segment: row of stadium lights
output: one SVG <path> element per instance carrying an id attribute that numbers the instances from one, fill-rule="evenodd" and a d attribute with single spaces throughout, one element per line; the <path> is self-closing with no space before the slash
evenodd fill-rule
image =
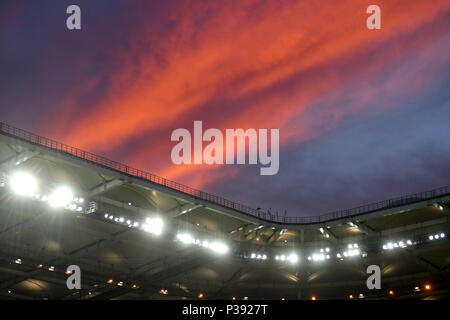
<path id="1" fill-rule="evenodd" d="M 65 186 L 60 186 L 49 195 L 42 195 L 37 192 L 37 181 L 29 174 L 21 172 L 17 172 L 9 178 L 9 183 L 13 192 L 19 195 L 33 198 L 47 203 L 54 208 L 60 208 L 62 207 L 72 211 L 82 212 L 84 208 L 80 205 L 84 202 L 84 198 L 74 198 L 71 190 Z"/>
<path id="2" fill-rule="evenodd" d="M 158 236 L 162 234 L 164 224 L 162 219 L 157 217 L 150 218 L 146 218 L 145 222 L 141 223 L 136 221 L 127 220 L 123 217 L 116 217 L 107 213 L 104 216 L 105 219 L 121 224 L 125 224 L 129 227 L 139 228 L 144 231 L 152 234 Z M 176 234 L 175 240 L 183 244 L 188 245 L 195 245 L 212 251 L 219 254 L 224 254 L 228 252 L 228 247 L 225 243 L 218 241 L 213 241 L 196 239 L 190 234 L 186 232 Z"/>
<path id="3" fill-rule="evenodd" d="M 84 198 L 75 198 L 72 192 L 68 187 L 64 186 L 59 187 L 49 196 L 43 196 L 37 193 L 38 185 L 37 180 L 29 174 L 22 172 L 17 172 L 9 177 L 9 184 L 13 192 L 19 195 L 28 197 L 47 202 L 52 208 L 63 208 L 77 212 L 81 212 L 85 209 L 81 206 L 84 201 Z M 106 213 L 104 216 L 105 219 L 121 224 L 125 224 L 129 227 L 139 228 L 144 231 L 159 236 L 163 230 L 163 220 L 157 217 L 147 218 L 142 222 L 132 221 L 121 216 L 119 217 Z M 228 245 L 218 241 L 210 242 L 206 240 L 202 241 L 195 239 L 188 233 L 177 234 L 176 239 L 185 244 L 189 244 L 200 245 L 205 248 L 210 249 L 214 252 L 224 255 L 228 250 Z"/>
<path id="4" fill-rule="evenodd" d="M 445 234 L 443 233 L 439 233 L 441 234 L 436 234 L 433 236 L 434 235 L 429 235 L 429 239 L 430 241 L 435 240 L 441 239 L 445 238 Z"/>
<path id="5" fill-rule="evenodd" d="M 144 223 L 140 223 L 135 221 L 127 220 L 123 217 L 115 217 L 109 214 L 105 214 L 104 218 L 121 224 L 125 224 L 131 227 L 139 228 L 144 231 L 158 236 L 162 233 L 164 224 L 161 218 L 156 217 L 152 218 L 146 218 Z M 186 232 L 177 234 L 175 239 L 183 244 L 188 245 L 196 245 L 203 248 L 209 249 L 216 253 L 223 254 L 228 253 L 228 246 L 220 241 L 212 241 L 196 239 L 190 234 Z"/>
<path id="6" fill-rule="evenodd" d="M 327 248 L 321 248 L 319 251 L 319 253 L 313 253 L 312 256 L 308 256 L 307 260 L 308 259 L 310 261 L 322 261 L 328 259 L 330 259 L 330 250 L 327 246 Z"/>
<path id="7" fill-rule="evenodd" d="M 167 289 L 160 289 L 159 293 L 164 295 L 168 295 L 169 293 Z M 423 289 L 427 291 L 431 290 L 431 285 L 426 283 L 423 287 Z M 423 290 L 419 286 L 415 286 L 413 290 L 413 292 L 419 292 Z M 386 293 L 390 296 L 394 296 L 395 295 L 395 291 L 394 290 L 390 290 Z M 205 297 L 203 293 L 199 293 L 197 296 L 198 299 L 202 299 Z M 348 299 L 352 300 L 356 298 L 353 294 L 349 294 Z M 358 296 L 359 299 L 363 299 L 365 298 L 364 294 L 360 293 Z M 318 300 L 318 296 L 311 296 L 311 300 Z M 244 299 L 242 300 L 246 300 L 250 299 L 246 296 L 242 298 Z M 237 299 L 234 295 L 231 299 L 233 300 L 237 300 Z M 280 299 L 283 300 L 287 300 L 284 297 Z"/>
<path id="8" fill-rule="evenodd" d="M 431 290 L 431 285 L 429 284 L 425 284 L 423 287 L 423 289 L 428 291 Z M 396 294 L 394 290 L 390 290 L 386 293 L 390 296 L 394 296 Z M 415 286 L 413 290 L 415 292 L 419 292 L 423 290 L 419 287 L 421 286 Z M 363 299 L 365 298 L 364 294 L 360 293 L 358 296 L 359 299 Z M 348 298 L 351 300 L 356 298 L 355 297 L 353 294 L 349 294 Z M 310 299 L 314 300 L 317 300 L 317 297 L 314 296 Z"/>
<path id="9" fill-rule="evenodd" d="M 144 231 L 152 234 L 158 236 L 162 234 L 164 224 L 162 219 L 157 217 L 150 218 L 146 218 L 144 223 L 140 223 L 135 221 L 127 220 L 123 217 L 115 217 L 109 214 L 105 214 L 104 217 L 105 219 L 113 221 L 120 224 L 125 224 L 131 227 L 139 228 Z M 175 240 L 183 244 L 188 245 L 195 245 L 212 251 L 219 254 L 224 254 L 228 252 L 228 247 L 225 243 L 218 241 L 213 241 L 196 239 L 190 234 L 186 232 L 176 234 Z"/>
<path id="10" fill-rule="evenodd" d="M 168 295 L 169 293 L 167 289 L 160 289 L 159 293 L 164 295 Z M 390 296 L 394 296 L 395 295 L 395 291 L 394 290 L 390 290 L 386 293 Z M 428 290 L 427 291 L 431 290 L 431 286 L 430 284 L 426 284 L 425 286 L 424 284 L 424 290 Z M 415 286 L 413 290 L 415 292 L 419 292 L 423 290 L 419 287 L 419 286 Z M 203 293 L 199 293 L 197 296 L 198 299 L 202 299 L 205 297 Z M 349 294 L 348 299 L 352 300 L 356 298 L 353 294 Z M 359 299 L 363 299 L 365 298 L 364 294 L 360 293 L 358 296 Z M 311 300 L 318 300 L 318 296 L 311 296 Z M 246 300 L 250 299 L 246 296 L 242 298 L 244 299 L 242 300 Z M 237 300 L 237 299 L 234 295 L 231 300 Z M 283 300 L 287 300 L 284 297 L 280 299 Z"/>
<path id="11" fill-rule="evenodd" d="M 365 257 L 366 255 L 365 253 L 361 253 L 360 248 L 359 250 L 359 245 L 355 243 L 356 244 L 349 244 L 348 247 L 349 250 L 347 250 L 342 253 L 337 253 L 336 258 L 342 260 L 348 257 L 348 258 L 352 257 L 361 256 Z M 330 253 L 330 248 L 321 248 L 318 252 L 314 252 L 306 259 L 309 261 L 318 262 L 330 259 L 331 258 Z M 297 263 L 299 260 L 298 254 L 292 253 L 284 256 L 284 254 L 275 256 L 275 260 L 284 262 L 285 261 L 289 262 L 293 264 Z M 267 254 L 259 254 L 253 253 L 250 255 L 250 259 L 261 260 L 267 260 Z"/>
<path id="12" fill-rule="evenodd" d="M 115 284 L 120 287 L 124 286 L 124 281 L 119 281 L 115 282 L 113 278 L 109 278 L 106 282 L 107 284 L 111 285 Z M 159 293 L 164 295 L 168 295 L 168 289 L 160 289 Z M 13 261 L 17 264 L 23 264 L 22 259 L 18 258 Z M 132 284 L 129 288 L 136 289 L 140 288 L 140 286 L 136 284 Z M 55 272 L 55 267 L 50 265 L 47 269 L 51 272 Z M 421 288 L 418 286 L 414 287 L 414 292 L 421 292 Z M 197 296 L 198 299 L 203 299 L 205 294 L 199 293 Z M 285 259 L 292 262 L 295 259 L 292 255 Z M 36 267 L 39 269 L 44 269 L 44 265 L 39 263 Z M 424 287 L 425 290 L 431 290 L 431 285 L 427 284 Z M 396 294 L 393 290 L 389 290 L 389 295 L 392 296 Z M 359 294 L 358 298 L 361 299 L 365 298 L 364 294 Z M 350 294 L 348 299 L 353 299 L 356 297 L 352 294 Z M 315 300 L 319 299 L 315 296 L 311 296 L 311 300 Z M 65 274 L 70 276 L 71 272 L 70 271 L 66 271 Z M 248 300 L 248 297 L 244 297 L 243 300 Z M 236 297 L 233 297 L 232 300 L 236 300 Z M 284 297 L 282 300 L 286 300 Z M 7 291 L 10 293 L 12 291 Z"/>
<path id="13" fill-rule="evenodd" d="M 22 196 L 26 196 L 49 203 L 50 206 L 56 208 L 64 208 L 71 211 L 81 212 L 85 209 L 82 206 L 84 199 L 80 197 L 75 199 L 72 192 L 68 187 L 64 186 L 59 187 L 49 196 L 43 196 L 37 193 L 37 181 L 29 174 L 22 172 L 18 172 L 9 177 L 9 183 L 13 192 Z M 123 217 L 119 217 L 106 213 L 104 216 L 105 219 L 121 224 L 125 224 L 129 227 L 139 228 L 144 231 L 159 236 L 163 230 L 163 220 L 157 217 L 147 218 L 142 222 L 132 221 Z M 184 244 L 190 244 L 209 249 L 216 253 L 223 254 L 228 252 L 228 246 L 224 243 L 217 241 L 212 242 L 205 240 L 196 239 L 188 233 L 178 233 L 175 239 Z M 340 260 L 347 258 L 360 256 L 364 257 L 368 254 L 361 252 L 357 243 L 348 245 L 348 249 L 335 255 Z M 319 252 L 315 252 L 308 256 L 308 261 L 320 262 L 331 258 L 329 248 L 321 248 Z M 404 248 L 416 244 L 409 240 L 404 241 L 390 242 L 383 245 L 383 250 L 391 250 L 397 248 Z M 286 261 L 294 264 L 298 262 L 299 258 L 297 254 L 292 253 L 288 255 L 276 255 L 274 260 L 283 262 Z M 260 260 L 264 261 L 268 259 L 267 254 L 261 254 L 251 253 L 250 259 Z M 429 240 L 436 240 L 445 238 L 445 233 L 437 233 L 439 234 L 429 235 Z M 328 237 L 328 233 L 322 228 L 318 230 Z M 348 224 L 353 227 L 358 227 L 350 221 Z M 439 205 L 439 209 L 443 211 L 443 207 Z M 263 227 L 259 226 L 256 230 Z M 283 229 L 280 234 L 285 231 Z"/>
<path id="14" fill-rule="evenodd" d="M 160 289 L 159 292 L 160 294 L 167 295 L 169 293 L 167 289 Z M 106 283 L 111 285 L 115 282 L 113 278 L 109 278 L 106 282 Z M 116 284 L 117 286 L 122 287 L 124 286 L 124 282 L 119 280 Z M 419 292 L 422 290 L 419 286 L 415 286 L 413 291 L 415 292 Z M 425 290 L 431 290 L 431 285 L 427 283 L 424 287 Z M 200 292 L 197 296 L 198 299 L 203 299 L 205 294 L 201 293 Z M 22 260 L 20 258 L 13 261 L 17 264 L 22 264 Z M 136 284 L 132 284 L 131 287 L 133 289 L 137 289 L 141 287 Z M 389 290 L 388 293 L 390 296 L 394 296 L 395 294 L 394 290 Z M 52 272 L 56 271 L 54 266 L 51 266 L 47 269 Z M 361 299 L 365 298 L 364 294 L 359 294 L 357 298 Z M 42 264 L 38 264 L 37 267 L 39 269 L 43 269 L 44 265 Z M 350 294 L 348 299 L 353 299 L 356 297 L 352 294 Z M 319 299 L 315 296 L 311 296 L 311 300 L 315 300 Z M 70 270 L 65 272 L 66 276 L 71 274 Z M 248 300 L 248 297 L 244 297 L 243 300 Z M 236 297 L 232 297 L 232 300 L 236 300 Z M 280 299 L 283 300 L 287 300 L 284 298 Z M 7 292 L 11 293 L 11 291 Z"/>
<path id="15" fill-rule="evenodd" d="M 160 289 L 159 292 L 160 294 L 167 295 L 169 293 L 167 289 Z M 106 283 L 111 285 L 115 282 L 113 278 L 109 278 L 106 282 Z M 431 284 L 427 284 L 423 286 L 425 290 L 431 290 Z M 419 286 L 415 286 L 413 291 L 415 292 L 419 292 L 422 290 Z M 123 281 L 118 281 L 116 285 L 121 287 L 125 286 Z M 200 292 L 197 296 L 198 299 L 203 299 L 205 294 L 201 293 Z M 22 260 L 20 258 L 13 261 L 17 264 L 22 264 Z M 133 289 L 137 289 L 141 287 L 136 284 L 132 284 L 131 287 Z M 52 272 L 56 271 L 54 266 L 51 266 L 47 269 Z M 391 296 L 395 295 L 395 292 L 393 290 L 389 290 L 388 293 Z M 41 264 L 38 264 L 37 267 L 39 269 L 43 269 L 45 265 Z M 357 298 L 361 299 L 365 298 L 364 294 L 359 294 Z M 348 299 L 353 299 L 356 297 L 352 294 L 350 294 Z M 319 299 L 315 296 L 311 296 L 311 300 L 315 300 Z M 65 272 L 66 276 L 71 274 L 70 270 Z M 243 301 L 244 300 L 248 300 L 248 297 L 244 297 Z M 236 300 L 236 297 L 232 297 L 232 300 Z M 280 299 L 283 300 L 287 300 L 284 298 Z M 11 293 L 11 291 L 8 292 Z"/>
<path id="16" fill-rule="evenodd" d="M 406 248 L 410 246 L 416 245 L 417 243 L 410 240 L 400 240 L 402 241 L 394 242 L 389 242 L 385 244 L 382 246 L 383 250 L 393 250 L 397 248 Z M 430 234 L 427 238 L 431 241 L 442 239 L 446 238 L 446 233 L 441 232 L 441 233 L 434 234 Z"/>
<path id="17" fill-rule="evenodd" d="M 184 244 L 190 244 L 205 248 L 208 248 L 217 253 L 223 254 L 229 251 L 228 246 L 221 242 L 211 242 L 207 240 L 202 240 L 194 238 L 190 233 L 178 233 L 176 236 L 176 240 Z M 147 218 L 146 223 L 141 229 L 148 232 L 158 235 L 161 233 L 162 221 L 158 218 L 151 219 Z M 348 245 L 349 250 L 337 254 L 337 258 L 342 259 L 351 257 L 360 256 L 366 257 L 365 253 L 362 254 L 357 243 Z M 308 261 L 321 261 L 326 259 L 330 259 L 330 248 L 322 248 L 319 253 L 314 253 L 308 257 Z M 290 254 L 285 254 L 277 255 L 273 258 L 277 261 L 286 262 L 293 264 L 299 262 L 299 257 L 295 252 Z M 125 218 L 121 217 L 115 217 L 111 215 L 105 214 L 105 219 L 108 219 L 118 223 L 125 223 L 131 227 L 139 227 L 139 223 L 130 221 L 130 220 L 125 221 Z M 264 254 L 251 253 L 247 258 L 264 261 L 268 260 L 268 255 L 264 253 Z"/>
<path id="18" fill-rule="evenodd" d="M 112 278 L 110 278 L 105 281 L 109 285 L 114 285 L 114 284 L 120 287 L 124 287 L 125 283 L 122 281 L 116 281 Z M 56 268 L 53 266 L 46 267 L 42 264 L 39 264 L 35 267 L 38 269 L 46 269 L 51 272 L 55 272 Z M 169 293 L 167 289 L 160 289 L 159 292 L 160 294 L 167 295 Z M 15 265 L 16 264 L 20 264 L 19 265 L 23 264 L 23 263 L 22 259 L 18 258 L 14 260 Z M 130 287 L 132 289 L 138 289 L 141 287 L 137 284 L 131 284 Z M 203 293 L 199 292 L 197 296 L 198 299 L 202 299 L 205 297 Z M 72 273 L 68 270 L 64 272 L 66 275 L 70 275 Z M 8 290 L 8 294 L 12 294 L 12 290 Z M 248 297 L 244 297 L 244 300 L 248 300 Z M 236 297 L 233 297 L 232 300 L 236 300 Z M 89 296 L 93 293 L 89 292 Z M 94 285 L 94 287 L 98 286 L 99 285 Z"/>
<path id="19" fill-rule="evenodd" d="M 359 245 L 356 243 L 346 245 L 348 249 L 336 254 L 336 258 L 342 261 L 346 258 L 361 257 L 366 257 L 367 253 L 361 251 Z M 331 259 L 330 248 L 321 248 L 318 252 L 314 252 L 306 259 L 309 261 L 318 262 Z M 382 246 L 382 249 L 387 251 L 392 250 L 396 248 L 407 248 L 405 247 L 416 245 L 417 243 L 410 240 L 403 240 L 396 242 L 388 242 Z M 287 261 L 293 263 L 298 262 L 299 258 L 294 252 L 289 255 L 276 255 L 274 260 L 281 261 Z M 261 254 L 251 253 L 251 256 L 243 256 L 251 259 L 264 261 L 268 260 L 267 254 Z M 433 240 L 444 239 L 446 236 L 446 234 L 442 232 L 432 235 L 428 236 L 429 240 Z"/>
<path id="20" fill-rule="evenodd" d="M 228 252 L 228 246 L 225 244 L 219 241 L 215 241 L 211 242 L 207 240 L 204 240 L 196 239 L 191 235 L 188 233 L 178 233 L 176 237 L 176 239 L 182 243 L 187 245 L 191 244 L 199 246 L 204 248 L 209 249 L 216 253 L 220 254 L 224 254 Z"/>
<path id="21" fill-rule="evenodd" d="M 46 269 L 51 272 L 55 272 L 56 270 L 55 266 L 51 265 L 52 266 L 44 266 L 43 264 L 39 264 L 35 266 L 38 269 L 42 269 L 42 270 Z M 124 282 L 123 281 L 115 281 L 111 278 L 110 278 L 105 282 L 108 284 L 113 284 L 116 282 L 116 285 L 122 287 L 124 286 Z M 21 265 L 23 262 L 21 258 L 18 258 L 14 260 L 14 263 L 17 264 Z M 130 288 L 135 289 L 141 288 L 140 287 L 140 286 L 136 284 L 131 284 Z M 67 275 L 71 275 L 71 272 L 68 270 L 67 269 L 64 273 Z M 96 286 L 95 284 L 94 287 Z"/>

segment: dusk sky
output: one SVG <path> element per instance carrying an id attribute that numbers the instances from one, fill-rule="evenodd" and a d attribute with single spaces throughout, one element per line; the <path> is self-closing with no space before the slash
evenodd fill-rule
<path id="1" fill-rule="evenodd" d="M 443 0 L 201 1 L 29 1 L 1 0 L 0 5 L 0 121 L 87 150 L 173 180 L 250 206 L 294 216 L 318 215 L 407 194 L 450 185 L 450 1 Z M 193 132 L 193 120 L 203 120 L 203 128 L 256 128 L 278 128 L 280 133 L 280 166 L 278 174 L 264 177 L 259 174 L 260 165 L 173 165 L 170 151 L 176 143 L 169 141 L 173 130 L 184 127 Z M 82 29 L 70 31 L 66 27 L 66 7 L 71 4 L 80 5 Z M 381 6 L 382 30 L 368 30 L 366 9 L 371 3 Z"/>

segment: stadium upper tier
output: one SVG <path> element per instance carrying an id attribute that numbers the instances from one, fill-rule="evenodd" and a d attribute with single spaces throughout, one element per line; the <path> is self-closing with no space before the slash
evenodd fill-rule
<path id="1" fill-rule="evenodd" d="M 450 186 L 441 187 L 433 190 L 416 193 L 364 205 L 348 209 L 340 210 L 320 215 L 304 217 L 280 216 L 258 210 L 236 202 L 202 191 L 187 186 L 129 166 L 56 141 L 12 126 L 0 121 L 0 132 L 3 136 L 21 140 L 31 145 L 39 146 L 64 155 L 88 162 L 94 165 L 100 166 L 137 179 L 141 179 L 155 185 L 155 189 L 166 191 L 177 196 L 190 201 L 206 203 L 212 205 L 212 210 L 218 206 L 227 209 L 225 213 L 235 215 L 240 218 L 244 217 L 251 222 L 271 223 L 277 226 L 284 225 L 291 228 L 297 226 L 301 227 L 311 225 L 315 227 L 319 224 L 342 223 L 343 219 L 350 221 L 360 216 L 375 212 L 374 217 L 381 209 L 385 215 L 387 209 L 394 209 L 401 206 L 409 205 L 408 208 L 414 208 L 421 207 L 426 201 L 450 195 Z"/>

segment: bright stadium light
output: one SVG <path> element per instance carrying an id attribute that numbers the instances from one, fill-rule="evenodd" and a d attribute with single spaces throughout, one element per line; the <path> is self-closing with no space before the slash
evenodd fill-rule
<path id="1" fill-rule="evenodd" d="M 338 258 L 342 259 L 342 255 L 344 257 L 350 257 L 361 256 L 365 257 L 367 254 L 361 252 L 358 245 L 357 244 L 353 244 L 352 246 L 351 244 L 352 249 L 347 250 L 341 253 L 338 253 L 337 258 Z M 390 248 L 392 245 L 392 243 L 388 243 L 388 245 L 384 245 L 383 248 L 384 249 L 390 249 Z M 348 247 L 350 248 L 350 244 Z M 327 258 L 328 260 L 328 256 L 327 254 Z"/>
<path id="2" fill-rule="evenodd" d="M 312 258 L 314 262 L 315 261 L 321 261 L 325 260 L 325 255 L 321 253 L 319 254 L 313 254 Z"/>
<path id="3" fill-rule="evenodd" d="M 395 248 L 406 248 L 406 247 L 414 245 L 415 243 L 408 239 L 409 240 L 401 240 L 397 242 L 389 242 L 383 245 L 383 250 L 392 250 Z"/>
<path id="4" fill-rule="evenodd" d="M 228 246 L 226 244 L 219 242 L 214 242 L 210 244 L 210 249 L 215 252 L 221 254 L 226 254 L 224 253 L 228 252 Z"/>
<path id="5" fill-rule="evenodd" d="M 148 218 L 145 220 L 145 224 L 142 225 L 143 230 L 147 232 L 152 233 L 156 235 L 160 235 L 162 233 L 163 225 L 163 221 L 159 218 Z"/>
<path id="6" fill-rule="evenodd" d="M 287 259 L 290 263 L 294 264 L 298 262 L 298 257 L 297 255 L 293 253 L 294 254 L 290 254 L 287 258 Z"/>
<path id="7" fill-rule="evenodd" d="M 182 233 L 177 235 L 177 239 L 183 243 L 188 244 L 192 243 L 193 238 L 192 237 L 190 234 L 186 233 Z"/>
<path id="8" fill-rule="evenodd" d="M 34 177 L 26 173 L 22 172 L 20 172 L 13 174 L 10 178 L 10 185 L 14 193 L 25 196 L 32 196 L 35 192 L 37 189 L 37 182 Z"/>
<path id="9" fill-rule="evenodd" d="M 68 205 L 73 199 L 73 194 L 71 190 L 67 187 L 61 187 L 54 191 L 54 192 L 50 197 L 48 201 L 50 206 L 55 208 L 60 207 L 64 207 Z"/>

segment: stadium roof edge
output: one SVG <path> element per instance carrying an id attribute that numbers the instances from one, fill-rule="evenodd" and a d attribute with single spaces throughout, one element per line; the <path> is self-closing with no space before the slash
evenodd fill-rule
<path id="1" fill-rule="evenodd" d="M 350 209 L 333 212 L 322 215 L 307 217 L 291 217 L 275 216 L 266 212 L 262 212 L 246 206 L 184 185 L 120 163 L 62 143 L 23 130 L 4 123 L 0 121 L 0 137 L 8 143 L 22 146 L 29 150 L 38 151 L 56 158 L 70 162 L 99 171 L 132 184 L 146 188 L 159 191 L 182 200 L 202 205 L 211 210 L 237 218 L 251 223 L 262 224 L 279 228 L 300 229 L 309 229 L 335 225 L 356 220 L 361 220 L 383 215 L 388 215 L 430 205 L 437 202 L 445 202 L 450 201 L 450 186 L 443 187 L 432 190 L 404 196 L 365 205 Z"/>

